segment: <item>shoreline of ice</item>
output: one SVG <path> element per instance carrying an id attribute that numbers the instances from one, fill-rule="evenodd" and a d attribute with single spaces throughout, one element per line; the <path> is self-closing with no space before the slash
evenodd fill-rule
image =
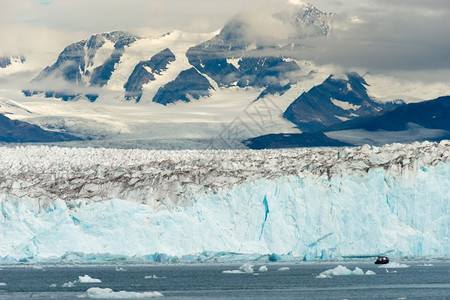
<path id="1" fill-rule="evenodd" d="M 146 261 L 194 260 L 226 261 L 240 256 L 244 261 L 273 253 L 286 253 L 285 259 L 316 260 L 332 260 L 344 257 L 385 254 L 395 257 L 446 257 L 450 255 L 448 245 L 450 178 L 449 140 L 439 143 L 394 144 L 383 147 L 272 150 L 260 151 L 184 151 L 166 152 L 135 150 L 79 149 L 44 147 L 24 147 L 10 150 L 0 148 L 0 212 L 0 239 L 7 242 L 0 244 L 0 262 L 41 262 L 45 261 L 108 262 L 131 258 Z"/>

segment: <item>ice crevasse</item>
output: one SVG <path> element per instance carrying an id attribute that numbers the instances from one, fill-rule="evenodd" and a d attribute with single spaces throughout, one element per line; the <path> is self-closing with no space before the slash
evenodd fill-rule
<path id="1" fill-rule="evenodd" d="M 0 148 L 2 178 L 0 184 L 0 261 L 8 262 L 29 259 L 40 261 L 66 258 L 70 253 L 105 254 L 145 258 L 154 253 L 190 257 L 206 251 L 213 253 L 287 254 L 300 259 L 312 260 L 388 253 L 392 256 L 449 256 L 450 142 L 444 141 L 438 144 L 426 142 L 407 145 L 394 144 L 382 147 L 330 148 L 252 151 L 174 151 L 160 152 L 140 150 L 76 149 L 45 147 Z"/>

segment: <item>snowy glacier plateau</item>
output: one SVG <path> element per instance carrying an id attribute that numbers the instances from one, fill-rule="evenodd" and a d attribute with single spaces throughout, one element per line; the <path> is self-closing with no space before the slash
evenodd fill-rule
<path id="1" fill-rule="evenodd" d="M 449 257 L 450 141 L 436 143 L 395 144 L 378 147 L 294 149 L 253 151 L 249 150 L 163 151 L 49 147 L 45 146 L 0 147 L 0 263 L 61 261 L 68 262 L 96 262 L 120 260 L 157 261 L 223 261 L 229 259 L 335 259 L 383 254 L 398 257 Z"/>

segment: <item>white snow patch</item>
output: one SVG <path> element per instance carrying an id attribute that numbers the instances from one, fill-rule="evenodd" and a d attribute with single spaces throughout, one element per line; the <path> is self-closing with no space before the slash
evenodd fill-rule
<path id="1" fill-rule="evenodd" d="M 335 105 L 343 109 L 344 110 L 356 110 L 360 109 L 361 106 L 351 104 L 351 103 L 346 102 L 337 100 L 338 99 L 330 98 L 330 101 Z"/>
<path id="2" fill-rule="evenodd" d="M 89 70 L 92 74 L 92 70 L 104 64 L 110 57 L 113 53 L 115 49 L 114 47 L 114 43 L 107 39 L 104 39 L 105 43 L 102 46 L 102 47 L 97 50 L 93 59 L 92 64 L 91 66 L 88 66 L 87 70 Z"/>
<path id="3" fill-rule="evenodd" d="M 342 121 L 347 121 L 351 119 L 349 118 L 340 116 L 336 115 L 334 116 Z"/>
<path id="4" fill-rule="evenodd" d="M 123 291 L 115 292 L 109 288 L 102 288 L 94 287 L 87 290 L 87 295 L 89 298 L 110 299 L 141 299 L 146 298 L 163 297 L 163 294 L 155 291 L 153 292 L 131 292 Z"/>
<path id="5" fill-rule="evenodd" d="M 241 58 L 234 58 L 232 59 L 227 59 L 227 63 L 232 64 L 234 66 L 235 66 L 236 69 L 239 69 L 240 65 L 239 67 L 239 63 L 241 60 Z"/>

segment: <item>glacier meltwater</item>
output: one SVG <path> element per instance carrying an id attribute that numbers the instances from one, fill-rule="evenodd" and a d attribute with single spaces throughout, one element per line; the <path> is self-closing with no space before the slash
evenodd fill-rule
<path id="1" fill-rule="evenodd" d="M 413 257 L 428 256 L 449 257 L 450 142 L 444 141 L 438 144 L 428 142 L 406 145 L 396 144 L 378 147 L 296 149 L 252 151 L 248 150 L 170 151 L 65 148 L 41 146 L 11 147 L 0 148 L 0 262 L 91 261 L 126 259 L 162 261 L 224 259 L 229 256 L 261 258 L 276 253 L 273 257 L 311 260 L 382 254 Z"/>

